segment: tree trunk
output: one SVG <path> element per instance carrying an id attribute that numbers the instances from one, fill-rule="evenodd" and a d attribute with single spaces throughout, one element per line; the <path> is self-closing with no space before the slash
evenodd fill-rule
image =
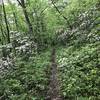
<path id="1" fill-rule="evenodd" d="M 8 2 L 11 7 L 14 19 L 15 24 L 14 22 L 17 32 L 19 29 L 19 25 L 18 24 L 16 12 L 13 10 L 15 10 L 11 1 L 9 0 L 8 1 Z"/>
<path id="2" fill-rule="evenodd" d="M 4 1 L 2 0 L 2 4 L 4 16 L 6 26 L 7 34 L 7 42 L 10 43 L 10 33 L 8 24 L 6 12 L 5 8 Z"/>
<path id="3" fill-rule="evenodd" d="M 29 29 L 30 37 L 32 35 L 33 31 L 32 25 L 29 18 L 26 8 L 25 1 L 23 0 L 19 0 L 21 1 L 17 0 L 21 7 L 22 7 L 25 18 Z"/>

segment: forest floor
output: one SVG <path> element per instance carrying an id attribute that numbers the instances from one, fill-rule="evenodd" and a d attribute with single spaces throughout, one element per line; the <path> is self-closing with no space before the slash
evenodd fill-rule
<path id="1" fill-rule="evenodd" d="M 57 67 L 56 56 L 56 52 L 55 48 L 52 49 L 51 58 L 51 66 L 50 70 L 51 68 L 50 73 L 50 81 L 49 85 L 48 96 L 47 100 L 62 100 L 61 96 L 60 95 L 60 86 L 58 78 L 58 72 Z"/>
<path id="2" fill-rule="evenodd" d="M 30 57 L 30 59 L 26 61 L 24 58 L 20 57 L 16 58 L 15 67 L 15 69 L 10 71 L 5 77 L 1 79 L 0 85 L 0 91 L 1 93 L 5 93 L 5 91 L 9 89 L 11 92 L 10 94 L 5 95 L 5 98 L 12 98 L 6 100 L 87 100 L 91 97 L 94 98 L 89 100 L 100 100 L 99 99 L 99 83 L 100 83 L 98 75 L 100 74 L 100 68 L 99 70 L 100 60 L 100 42 L 96 42 L 98 43 L 87 44 L 83 46 L 79 47 L 73 46 L 61 46 L 53 48 L 51 47 L 38 54 L 34 56 Z M 91 86 L 91 90 L 89 89 L 92 84 L 96 86 L 92 87 Z M 12 93 L 15 94 L 14 96 L 10 95 Z M 96 89 L 94 88 L 98 89 L 92 91 L 92 89 Z M 84 92 L 84 91 L 88 91 L 88 95 L 87 92 Z M 16 95 L 18 92 L 19 94 L 20 95 Z M 88 84 L 86 84 L 90 82 L 92 83 Z M 4 100 L 6 99 L 0 99 L 0 100 Z"/>

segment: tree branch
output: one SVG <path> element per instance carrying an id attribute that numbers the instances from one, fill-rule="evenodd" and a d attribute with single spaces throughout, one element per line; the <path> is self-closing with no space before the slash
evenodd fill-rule
<path id="1" fill-rule="evenodd" d="M 21 1 L 17 0 L 20 6 L 21 5 L 22 7 L 22 5 Z"/>
<path id="2" fill-rule="evenodd" d="M 61 16 L 66 20 L 68 25 L 69 25 L 70 29 L 72 29 L 72 27 L 69 22 L 67 17 L 64 16 L 60 11 L 55 4 L 53 0 L 51 0 L 52 3 L 56 10 L 60 15 Z"/>

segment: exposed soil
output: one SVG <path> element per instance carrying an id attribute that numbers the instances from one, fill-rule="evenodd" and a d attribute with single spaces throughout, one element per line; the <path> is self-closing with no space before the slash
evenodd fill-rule
<path id="1" fill-rule="evenodd" d="M 56 56 L 56 52 L 55 48 L 52 49 L 51 58 L 51 66 L 50 79 L 49 87 L 48 94 L 48 98 L 45 100 L 62 100 L 60 94 L 59 83 L 57 75 L 58 73 L 57 69 Z"/>

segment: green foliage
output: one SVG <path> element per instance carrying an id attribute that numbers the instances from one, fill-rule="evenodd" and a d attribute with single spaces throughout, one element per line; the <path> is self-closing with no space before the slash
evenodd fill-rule
<path id="1" fill-rule="evenodd" d="M 46 71 L 48 67 L 49 70 L 49 52 L 45 52 L 47 53 L 44 53 L 40 55 L 38 55 L 35 57 L 29 58 L 31 59 L 27 62 L 23 61 L 22 58 L 18 58 L 15 65 L 14 70 L 7 74 L 7 76 L 1 78 L 0 87 L 0 96 L 3 96 L 1 95 L 6 94 L 5 97 L 6 98 L 13 100 L 24 100 L 26 99 L 33 100 L 36 98 L 34 97 L 40 98 L 45 97 L 47 88 L 49 87 L 47 87 L 48 81 L 48 77 Z"/>
<path id="2" fill-rule="evenodd" d="M 58 57 L 59 69 L 60 75 L 59 75 L 61 82 L 61 89 L 63 94 L 66 99 L 69 98 L 69 99 L 73 98 L 74 99 L 80 96 L 86 97 L 92 100 L 93 97 L 95 99 L 98 100 L 100 95 L 99 87 L 100 89 L 99 82 L 100 84 L 100 79 L 98 75 L 100 75 L 99 65 L 100 61 L 100 54 L 99 50 L 100 46 L 99 47 L 100 43 L 97 43 L 93 44 L 88 44 L 85 46 L 80 47 L 82 48 L 76 48 L 72 46 L 64 49 L 60 50 L 60 52 L 58 52 Z"/>
<path id="3" fill-rule="evenodd" d="M 60 83 L 60 90 L 63 100 L 99 100 L 100 98 L 100 52 L 100 20 L 100 9 L 99 4 L 100 6 L 100 1 L 98 0 L 55 0 L 53 5 L 50 1 L 44 0 L 26 0 L 25 3 L 26 8 L 24 9 L 18 4 L 13 4 L 12 1 L 5 5 L 5 10 L 6 10 L 8 26 L 9 26 L 11 43 L 9 45 L 7 42 L 7 35 L 5 22 L 4 15 L 2 10 L 2 6 L 0 4 L 0 100 L 44 100 L 47 96 L 47 92 L 49 88 L 50 68 L 50 51 L 52 48 L 52 46 L 55 46 L 56 50 L 58 69 L 58 75 Z M 32 25 L 33 32 L 30 37 L 28 32 L 29 24 L 25 19 L 24 15 L 23 10 L 27 11 L 27 15 Z M 5 50 L 2 48 L 5 47 Z"/>

